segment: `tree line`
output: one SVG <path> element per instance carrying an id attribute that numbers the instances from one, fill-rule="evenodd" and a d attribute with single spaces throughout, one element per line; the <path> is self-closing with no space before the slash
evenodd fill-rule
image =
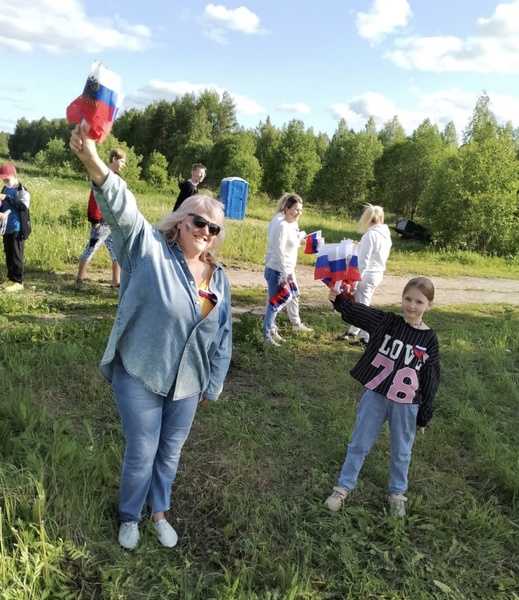
<path id="1" fill-rule="evenodd" d="M 246 129 L 238 125 L 235 107 L 230 94 L 205 91 L 198 95 L 187 94 L 170 102 L 164 100 L 152 103 L 141 110 L 127 110 L 117 118 L 111 134 L 101 147 L 101 157 L 117 145 L 128 151 L 125 177 L 131 184 L 141 180 L 157 188 L 167 187 L 189 174 L 191 164 L 199 162 L 208 166 L 207 187 L 217 189 L 222 178 L 232 176 L 248 180 L 251 194 L 260 192 L 277 199 L 286 191 L 298 193 L 309 203 L 340 210 L 356 218 L 365 202 L 380 204 L 389 213 L 402 218 L 416 220 L 428 227 L 436 244 L 451 249 L 462 249 L 498 255 L 517 255 L 519 248 L 519 222 L 518 133 L 510 123 L 500 125 L 491 110 L 489 95 L 483 94 L 478 98 L 471 118 L 459 141 L 454 124 L 449 122 L 442 131 L 427 118 L 408 136 L 396 115 L 378 130 L 372 117 L 361 131 L 355 131 L 342 119 L 333 136 L 315 132 L 299 120 L 292 120 L 279 129 L 268 118 L 254 129 Z M 18 121 L 13 134 L 0 134 L 0 144 L 7 145 L 10 157 L 35 162 L 44 174 L 65 176 L 85 173 L 68 147 L 71 125 L 64 119 L 29 121 L 23 118 Z"/>

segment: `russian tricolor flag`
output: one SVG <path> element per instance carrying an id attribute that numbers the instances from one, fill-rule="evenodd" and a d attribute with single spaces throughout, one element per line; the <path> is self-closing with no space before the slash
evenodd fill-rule
<path id="1" fill-rule="evenodd" d="M 95 60 L 91 67 L 89 75 L 82 94 L 69 105 L 66 112 L 68 123 L 80 123 L 84 121 L 89 127 L 89 136 L 96 141 L 102 143 L 110 131 L 122 103 L 121 84 L 120 76 L 111 71 Z"/>
<path id="2" fill-rule="evenodd" d="M 320 280 L 325 279 L 330 277 L 330 268 L 328 256 L 328 252 L 332 244 L 323 244 L 319 250 L 314 271 L 314 280 Z"/>
<path id="3" fill-rule="evenodd" d="M 278 311 L 291 299 L 292 295 L 290 288 L 286 285 L 282 285 L 276 294 L 269 298 L 269 303 L 272 305 L 276 312 Z"/>
<path id="4" fill-rule="evenodd" d="M 346 279 L 351 283 L 361 281 L 361 277 L 360 272 L 358 266 L 358 257 L 355 250 L 350 259 L 349 262 L 345 279 Z"/>
<path id="5" fill-rule="evenodd" d="M 318 253 L 319 249 L 324 245 L 324 238 L 322 237 L 321 230 L 312 233 L 307 236 L 305 242 L 305 247 L 304 254 L 314 254 Z"/>
<path id="6" fill-rule="evenodd" d="M 414 353 L 416 357 L 420 362 L 425 363 L 428 358 L 427 349 L 419 346 L 415 346 L 413 350 Z"/>
<path id="7" fill-rule="evenodd" d="M 328 254 L 329 265 L 330 269 L 330 278 L 334 281 L 341 281 L 346 278 L 347 268 L 348 265 L 345 245 L 341 244 L 333 244 Z"/>

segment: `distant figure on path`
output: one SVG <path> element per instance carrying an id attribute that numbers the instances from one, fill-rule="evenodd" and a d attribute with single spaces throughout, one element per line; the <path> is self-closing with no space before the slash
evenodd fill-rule
<path id="1" fill-rule="evenodd" d="M 120 268 L 114 251 L 110 228 L 103 219 L 100 209 L 95 200 L 93 190 L 90 190 L 88 206 L 88 220 L 91 224 L 90 237 L 80 258 L 76 282 L 79 287 L 83 285 L 88 266 L 94 255 L 104 242 L 110 255 L 112 263 L 112 275 L 110 287 L 114 288 L 118 288 L 120 284 Z M 107 166 L 113 172 L 118 175 L 125 166 L 126 162 L 126 153 L 120 149 L 113 149 L 110 154 Z"/>
<path id="2" fill-rule="evenodd" d="M 297 290 L 297 282 L 295 272 L 298 251 L 305 238 L 300 235 L 297 223 L 303 211 L 303 205 L 301 197 L 296 194 L 288 194 L 280 199 L 277 207 L 278 211 L 269 224 L 267 231 L 268 239 L 268 245 L 265 260 L 265 277 L 267 284 L 267 294 L 266 309 L 264 321 L 264 342 L 274 346 L 279 346 L 284 340 L 278 331 L 276 324 L 277 311 L 269 301 L 279 290 L 281 286 L 292 284 Z M 298 292 L 291 297 L 286 306 L 294 332 L 311 333 L 313 330 L 302 323 L 299 314 L 299 307 Z"/>
<path id="3" fill-rule="evenodd" d="M 381 284 L 392 244 L 389 227 L 384 224 L 384 211 L 382 207 L 370 204 L 366 204 L 358 224 L 359 231 L 363 234 L 357 248 L 358 256 L 358 263 L 361 279 L 355 290 L 355 301 L 369 306 L 376 288 Z M 369 333 L 352 325 L 340 339 L 351 341 L 354 346 L 366 346 L 369 340 Z M 355 339 L 360 332 L 360 339 Z"/>
<path id="4" fill-rule="evenodd" d="M 25 240 L 29 237 L 31 232 L 29 211 L 30 203 L 30 192 L 19 182 L 16 169 L 12 164 L 3 164 L 0 168 L 0 178 L 4 183 L 0 196 L 0 224 L 4 230 L 3 239 L 4 252 L 6 257 L 7 279 L 0 288 L 4 292 L 10 293 L 23 291 L 24 257 Z"/>
<path id="5" fill-rule="evenodd" d="M 174 211 L 178 209 L 185 200 L 191 196 L 198 194 L 198 187 L 205 177 L 207 169 L 203 164 L 199 163 L 192 165 L 191 174 L 191 178 L 180 184 L 180 191 L 173 209 Z"/>

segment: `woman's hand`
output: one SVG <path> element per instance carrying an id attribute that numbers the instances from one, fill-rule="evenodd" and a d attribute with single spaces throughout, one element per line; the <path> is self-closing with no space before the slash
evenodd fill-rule
<path id="1" fill-rule="evenodd" d="M 420 431 L 422 435 L 425 435 L 426 428 L 424 427 L 419 427 L 419 431 Z"/>
<path id="2" fill-rule="evenodd" d="M 77 124 L 71 134 L 69 145 L 72 150 L 84 165 L 93 181 L 97 186 L 101 186 L 106 180 L 109 172 L 108 168 L 103 161 L 99 158 L 96 147 L 96 142 L 89 137 L 86 127 Z"/>
<path id="3" fill-rule="evenodd" d="M 339 294 L 338 290 L 337 290 L 333 287 L 329 289 L 329 300 L 333 303 L 336 299 Z"/>
<path id="4" fill-rule="evenodd" d="M 80 124 L 77 124 L 71 133 L 71 137 L 69 142 L 69 146 L 82 162 L 89 161 L 96 159 L 98 156 L 95 143 L 88 135 L 86 128 Z"/>

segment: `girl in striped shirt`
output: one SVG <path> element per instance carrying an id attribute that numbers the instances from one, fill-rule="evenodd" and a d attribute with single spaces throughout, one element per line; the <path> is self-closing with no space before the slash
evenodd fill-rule
<path id="1" fill-rule="evenodd" d="M 336 310 L 342 315 L 343 320 L 368 332 L 370 336 L 368 344 L 362 356 L 351 372 L 352 376 L 365 386 L 366 390 L 359 404 L 355 426 L 338 482 L 324 504 L 330 511 L 338 511 L 346 497 L 355 487 L 358 475 L 365 459 L 376 440 L 384 423 L 388 420 L 391 443 L 391 453 L 389 471 L 389 501 L 391 515 L 404 518 L 409 465 L 417 426 L 423 433 L 434 411 L 434 399 L 439 383 L 439 348 L 437 336 L 422 320 L 424 314 L 432 305 L 434 294 L 434 285 L 427 277 L 416 277 L 406 284 L 402 297 L 402 315 L 379 310 L 352 301 L 344 295 L 331 288 L 329 296 Z"/>

